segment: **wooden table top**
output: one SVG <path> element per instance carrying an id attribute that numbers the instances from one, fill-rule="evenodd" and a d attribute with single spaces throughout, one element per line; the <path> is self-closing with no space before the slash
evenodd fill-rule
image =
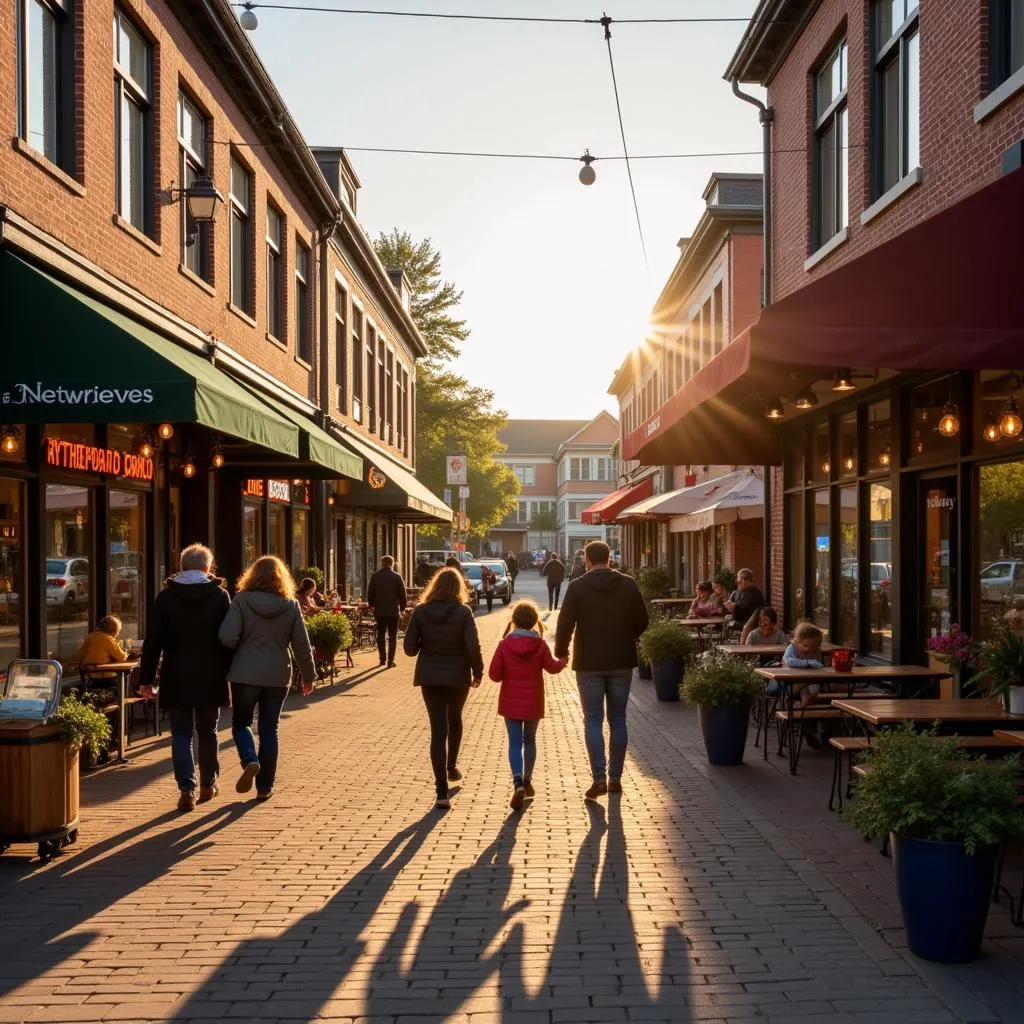
<path id="1" fill-rule="evenodd" d="M 776 657 L 781 657 L 788 648 L 789 644 L 772 644 L 750 645 L 729 643 L 716 645 L 716 649 L 720 650 L 727 654 L 739 656 L 759 656 L 764 655 Z M 842 646 L 826 642 L 821 645 L 820 650 L 824 653 L 832 653 L 838 650 L 849 649 Z"/>
<path id="2" fill-rule="evenodd" d="M 759 676 L 775 681 L 813 681 L 841 679 L 851 677 L 884 680 L 902 678 L 925 679 L 939 679 L 951 677 L 951 672 L 947 669 L 933 669 L 925 666 L 911 665 L 886 666 L 882 665 L 857 665 L 847 672 L 838 672 L 829 667 L 815 668 L 762 667 L 755 670 Z"/>
<path id="3" fill-rule="evenodd" d="M 652 599 L 650 604 L 655 605 L 686 604 L 692 604 L 696 598 L 688 597 L 679 597 L 677 598 L 670 598 Z"/>
<path id="4" fill-rule="evenodd" d="M 692 626 L 721 626 L 730 620 L 723 616 L 721 617 L 696 617 L 673 620 L 675 625 Z"/>
<path id="5" fill-rule="evenodd" d="M 1024 731 L 1018 731 L 1002 729 L 996 729 L 993 734 L 996 738 L 1015 743 L 1024 747 Z"/>
<path id="6" fill-rule="evenodd" d="M 1014 721 L 1024 723 L 1024 716 L 1011 716 L 998 701 L 958 699 L 885 699 L 848 700 L 832 700 L 832 706 L 875 725 L 899 724 L 905 721 L 926 722 L 1010 722 Z"/>
<path id="7" fill-rule="evenodd" d="M 128 660 L 121 662 L 117 662 L 103 663 L 87 666 L 87 673 L 129 671 L 133 671 L 139 668 L 141 663 L 139 660 Z"/>

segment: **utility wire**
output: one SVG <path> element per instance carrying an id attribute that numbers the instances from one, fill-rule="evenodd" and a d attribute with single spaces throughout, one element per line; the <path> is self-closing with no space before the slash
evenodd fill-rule
<path id="1" fill-rule="evenodd" d="M 623 149 L 623 153 L 636 220 L 641 247 L 647 273 L 650 278 L 650 268 L 642 226 L 629 156 L 615 69 L 611 44 L 611 18 L 604 16 L 602 20 L 610 68 L 618 120 Z"/>

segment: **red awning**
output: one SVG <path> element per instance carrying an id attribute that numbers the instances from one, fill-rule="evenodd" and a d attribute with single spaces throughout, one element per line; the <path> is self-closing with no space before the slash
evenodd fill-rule
<path id="1" fill-rule="evenodd" d="M 651 495 L 653 491 L 653 476 L 648 476 L 635 485 L 622 487 L 591 505 L 582 512 L 581 519 L 584 524 L 597 525 L 614 523 L 617 515 L 627 507 Z"/>
<path id="2" fill-rule="evenodd" d="M 622 459 L 638 458 L 644 464 L 730 463 L 751 464 L 780 461 L 778 433 L 762 413 L 769 398 L 790 396 L 799 387 L 844 367 L 892 370 L 1011 369 L 1019 364 L 1024 341 L 1024 291 L 1019 280 L 1024 254 L 1024 170 L 1014 171 L 764 309 L 756 323 L 736 337 L 667 401 L 659 411 L 624 440 Z"/>

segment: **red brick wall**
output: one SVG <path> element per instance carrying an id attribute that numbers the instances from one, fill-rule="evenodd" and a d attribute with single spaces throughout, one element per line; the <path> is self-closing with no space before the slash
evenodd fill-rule
<path id="1" fill-rule="evenodd" d="M 746 235 L 736 234 L 731 237 L 727 275 L 729 308 L 728 312 L 727 337 L 734 338 L 757 319 L 761 308 L 761 269 L 763 262 L 763 235 Z"/>
<path id="2" fill-rule="evenodd" d="M 1000 154 L 1024 136 L 1024 95 L 1018 95 L 980 124 L 974 124 L 973 108 L 987 93 L 986 2 L 922 2 L 920 14 L 921 72 L 921 163 L 924 181 L 867 225 L 860 225 L 860 214 L 874 200 L 870 190 L 869 109 L 871 70 L 868 24 L 870 5 L 858 0 L 823 0 L 768 90 L 768 101 L 775 111 L 773 134 L 773 296 L 776 300 L 859 255 L 1000 176 Z M 845 34 L 848 43 L 849 63 L 848 107 L 850 134 L 849 187 L 850 223 L 849 240 L 807 273 L 802 265 L 810 253 L 810 141 L 811 123 L 810 75 L 831 46 Z"/>
<path id="3" fill-rule="evenodd" d="M 73 181 L 40 156 L 34 159 L 17 146 L 0 146 L 0 202 L 118 278 L 191 323 L 223 341 L 306 397 L 317 397 L 314 369 L 296 361 L 293 331 L 294 240 L 297 233 L 309 246 L 317 218 L 268 157 L 268 150 L 217 77 L 217 72 L 202 60 L 184 30 L 163 3 L 129 0 L 123 6 L 154 43 L 153 100 L 155 164 L 153 238 L 145 239 L 113 223 L 115 194 L 112 38 L 113 3 L 105 0 L 76 4 L 79 15 L 76 47 L 77 139 Z M 236 140 L 254 145 L 239 147 L 239 155 L 254 174 L 255 326 L 229 310 L 228 209 L 222 206 L 214 228 L 214 285 L 212 289 L 180 271 L 180 206 L 169 202 L 168 186 L 180 184 L 176 120 L 179 85 L 183 85 L 210 117 L 216 142 Z M 266 338 L 265 249 L 267 193 L 285 216 L 286 346 Z M 0 4 L 0 136 L 12 139 L 17 135 L 15 80 L 16 52 L 15 3 Z M 229 188 L 229 146 L 212 145 L 212 179 L 226 199 Z M 317 320 L 310 317 L 315 339 Z"/>
<path id="4" fill-rule="evenodd" d="M 753 571 L 756 583 L 761 587 L 763 578 L 763 560 L 762 519 L 737 520 L 726 532 L 726 564 L 735 571 L 745 567 Z"/>

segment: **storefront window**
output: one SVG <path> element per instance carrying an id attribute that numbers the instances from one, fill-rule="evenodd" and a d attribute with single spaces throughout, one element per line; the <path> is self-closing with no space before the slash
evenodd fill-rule
<path id="1" fill-rule="evenodd" d="M 252 502 L 246 501 L 244 505 L 244 533 L 245 565 L 249 567 L 263 552 L 263 530 L 264 510 L 262 501 L 258 502 Z"/>
<path id="2" fill-rule="evenodd" d="M 858 523 L 857 490 L 855 485 L 839 489 L 841 517 L 840 534 L 840 628 L 841 642 L 855 649 L 859 648 L 859 596 L 862 584 L 858 556 Z"/>
<path id="3" fill-rule="evenodd" d="M 823 490 L 814 493 L 814 597 L 812 615 L 812 621 L 822 629 L 829 629 L 829 600 L 831 581 L 829 491 Z"/>
<path id="4" fill-rule="evenodd" d="M 979 544 L 979 573 L 977 581 L 977 632 L 984 637 L 991 636 L 994 626 L 1001 620 L 1020 635 L 1024 635 L 1024 460 L 1007 463 L 983 466 L 979 471 L 978 528 Z"/>
<path id="5" fill-rule="evenodd" d="M 866 473 L 872 473 L 888 469 L 892 464 L 891 439 L 891 416 L 889 400 L 870 405 L 868 412 L 868 447 Z"/>
<path id="6" fill-rule="evenodd" d="M 269 511 L 268 553 L 283 559 L 287 559 L 288 553 L 286 522 L 286 512 L 285 507 L 271 503 Z"/>
<path id="7" fill-rule="evenodd" d="M 832 456 L 830 448 L 830 436 L 829 425 L 826 421 L 815 428 L 813 436 L 811 457 L 812 463 L 808 477 L 814 484 L 824 484 L 830 480 Z"/>
<path id="8" fill-rule="evenodd" d="M 713 573 L 716 573 L 725 566 L 725 530 L 724 526 L 717 526 L 713 528 L 714 530 L 714 558 Z"/>
<path id="9" fill-rule="evenodd" d="M 788 556 L 787 582 L 790 589 L 790 604 L 794 624 L 805 619 L 807 614 L 804 589 L 805 585 L 806 552 L 804 522 L 804 493 L 798 493 L 787 496 Z"/>
<path id="10" fill-rule="evenodd" d="M 789 487 L 801 486 L 805 483 L 804 472 L 804 466 L 806 442 L 805 432 L 801 429 L 792 431 L 785 437 L 784 478 L 784 486 Z"/>
<path id="11" fill-rule="evenodd" d="M 42 431 L 42 436 L 59 438 L 71 442 L 94 445 L 96 432 L 94 424 L 46 424 Z"/>
<path id="12" fill-rule="evenodd" d="M 22 487 L 18 481 L 0 479 L 0 672 L 4 672 L 11 661 L 24 655 L 24 626 L 23 615 L 24 603 L 23 550 Z"/>
<path id="13" fill-rule="evenodd" d="M 135 492 L 111 490 L 109 494 L 108 528 L 109 548 L 109 577 L 110 611 L 122 620 L 122 638 L 141 639 L 146 591 L 144 572 L 145 533 L 144 514 L 144 495 Z"/>
<path id="14" fill-rule="evenodd" d="M 378 567 L 378 528 L 376 523 L 372 521 L 367 524 L 367 546 L 366 557 L 369 568 L 371 574 Z"/>
<path id="15" fill-rule="evenodd" d="M 354 568 L 355 560 L 354 537 L 354 526 L 352 518 L 346 518 L 345 525 L 345 569 L 344 588 L 346 598 L 350 600 L 355 596 L 355 573 Z"/>
<path id="16" fill-rule="evenodd" d="M 842 416 L 839 421 L 840 429 L 839 449 L 837 453 L 838 463 L 837 469 L 840 476 L 844 478 L 851 478 L 857 476 L 859 464 L 857 437 L 857 417 L 855 412 Z"/>
<path id="17" fill-rule="evenodd" d="M 959 433 L 949 435 L 939 431 L 939 424 L 946 408 L 956 402 L 955 380 L 951 377 L 946 377 L 913 389 L 912 416 L 910 439 L 910 456 L 921 455 L 933 455 L 939 452 L 954 454 L 959 449 Z"/>
<path id="18" fill-rule="evenodd" d="M 892 555 L 892 490 L 887 484 L 872 484 L 869 489 L 869 548 L 871 580 L 868 607 L 869 620 L 868 637 L 868 652 L 892 660 L 892 612 L 891 607 L 893 568 Z"/>
<path id="19" fill-rule="evenodd" d="M 168 490 L 167 523 L 168 549 L 168 562 L 167 573 L 176 573 L 179 567 L 181 547 L 181 520 L 180 516 L 181 502 L 181 489 L 179 485 L 173 485 Z"/>
<path id="20" fill-rule="evenodd" d="M 294 509 L 293 514 L 292 543 L 292 566 L 296 569 L 309 565 L 309 512 L 305 509 Z"/>
<path id="21" fill-rule="evenodd" d="M 365 594 L 366 580 L 366 558 L 364 522 L 361 518 L 354 518 L 352 522 L 353 538 L 352 577 L 353 597 L 359 599 Z"/>
<path id="22" fill-rule="evenodd" d="M 89 492 L 87 488 L 48 483 L 45 488 L 45 524 L 44 531 L 47 655 L 70 665 L 77 665 L 77 652 L 87 632 L 91 615 L 92 591 L 91 579 L 92 545 Z"/>

